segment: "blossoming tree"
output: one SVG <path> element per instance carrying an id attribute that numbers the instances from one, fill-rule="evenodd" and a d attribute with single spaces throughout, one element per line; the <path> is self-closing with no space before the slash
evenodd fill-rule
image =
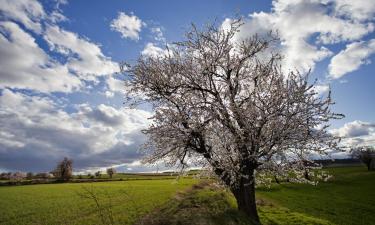
<path id="1" fill-rule="evenodd" d="M 141 56 L 136 64 L 128 69 L 130 86 L 129 95 L 138 96 L 153 105 L 155 113 L 152 124 L 144 132 L 149 136 L 147 161 L 153 163 L 163 159 L 171 165 L 187 165 L 187 161 L 208 167 L 231 190 L 237 201 L 239 210 L 248 215 L 255 224 L 259 223 L 255 200 L 255 175 L 262 172 L 279 176 L 294 171 L 293 179 L 306 180 L 306 172 L 313 168 L 308 156 L 314 152 L 320 154 L 337 147 L 337 139 L 331 136 L 327 131 L 329 119 L 341 119 L 342 115 L 331 112 L 330 107 L 333 103 L 329 94 L 320 98 L 315 91 L 314 84 L 310 85 L 306 75 L 291 71 L 285 74 L 280 66 L 281 56 L 270 48 L 277 39 L 271 33 L 263 37 L 256 35 L 240 41 L 234 41 L 234 37 L 241 26 L 241 21 L 234 21 L 227 30 L 211 24 L 201 31 L 194 26 L 186 35 L 186 40 L 167 48 L 164 54 L 152 57 Z"/>

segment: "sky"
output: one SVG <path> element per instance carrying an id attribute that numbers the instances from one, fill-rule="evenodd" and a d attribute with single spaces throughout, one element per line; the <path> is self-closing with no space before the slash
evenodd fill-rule
<path id="1" fill-rule="evenodd" d="M 223 27 L 236 17 L 242 16 L 244 24 L 235 38 L 242 38 L 272 30 L 279 32 L 280 50 L 283 55 L 283 69 L 298 70 L 303 73 L 310 71 L 310 80 L 317 83 L 316 89 L 323 97 L 331 88 L 334 104 L 333 111 L 344 114 L 344 120 L 332 121 L 330 132 L 343 138 L 343 143 L 352 146 L 375 145 L 375 2 L 370 0 L 242 0 L 172 1 L 164 0 L 152 1 L 140 0 L 136 1 L 118 0 L 113 1 L 55 0 L 50 1 L 24 0 L 0 0 L 0 171 L 51 171 L 59 160 L 65 157 L 73 158 L 75 171 L 94 170 L 115 166 L 119 171 L 138 172 L 153 171 L 159 168 L 141 164 L 142 153 L 138 149 L 146 140 L 141 131 L 149 125 L 152 111 L 146 108 L 129 109 L 123 105 L 126 88 L 123 81 L 125 77 L 118 72 L 120 62 L 135 63 L 138 57 L 163 54 L 165 44 L 184 40 L 184 33 L 192 23 L 200 27 L 213 21 Z"/>

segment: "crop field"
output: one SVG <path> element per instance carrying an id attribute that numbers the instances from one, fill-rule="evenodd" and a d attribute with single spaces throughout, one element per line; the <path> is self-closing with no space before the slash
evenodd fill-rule
<path id="1" fill-rule="evenodd" d="M 154 225 L 167 224 L 209 224 L 216 225 L 239 224 L 249 224 L 245 217 L 236 210 L 236 204 L 231 194 L 227 191 L 209 182 L 203 185 L 196 180 L 189 178 L 177 180 L 155 179 L 149 180 L 113 181 L 109 182 L 50 184 L 0 187 L 0 224 L 112 224 L 146 224 Z M 367 171 L 365 167 L 343 167 L 326 169 L 334 175 L 333 179 L 325 183 L 321 183 L 317 186 L 298 184 L 274 184 L 271 189 L 258 188 L 257 193 L 259 215 L 263 225 L 294 225 L 306 224 L 367 225 L 375 224 L 375 173 Z M 89 193 L 94 193 L 98 200 L 98 205 L 90 198 Z"/>

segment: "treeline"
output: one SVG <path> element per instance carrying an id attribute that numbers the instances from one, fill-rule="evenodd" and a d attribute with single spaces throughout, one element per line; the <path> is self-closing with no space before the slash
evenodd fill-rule
<path id="1" fill-rule="evenodd" d="M 28 184 L 42 183 L 61 182 L 66 182 L 71 180 L 74 178 L 82 179 L 85 177 L 92 179 L 96 178 L 100 178 L 103 172 L 99 171 L 95 172 L 93 176 L 90 172 L 86 175 L 81 174 L 76 176 L 73 175 L 73 160 L 65 157 L 62 161 L 58 162 L 56 166 L 52 171 L 48 172 L 44 172 L 36 173 L 30 172 L 26 173 L 22 172 L 4 172 L 0 174 L 0 180 L 4 180 L 9 182 L 1 182 L 0 185 Z M 110 179 L 112 179 L 113 175 L 117 173 L 115 168 L 109 168 L 105 170 Z"/>

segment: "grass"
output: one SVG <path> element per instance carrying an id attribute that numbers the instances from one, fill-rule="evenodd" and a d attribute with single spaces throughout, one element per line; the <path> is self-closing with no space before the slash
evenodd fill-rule
<path id="1" fill-rule="evenodd" d="M 49 184 L 5 187 L 0 187 L 0 224 L 101 224 L 101 218 L 92 200 L 80 197 L 77 193 L 83 193 L 83 187 L 94 191 L 99 198 L 99 203 L 106 209 L 110 209 L 116 224 L 179 225 L 189 224 L 224 225 L 231 225 L 250 224 L 246 217 L 236 210 L 236 201 L 228 191 L 206 182 L 198 185 L 196 180 L 190 179 L 182 179 L 178 184 L 172 180 L 156 179 L 150 180 L 140 180 L 85 183 Z M 364 225 L 375 224 L 375 172 L 368 172 L 365 167 L 327 168 L 334 175 L 334 179 L 326 183 L 321 183 L 317 186 L 298 184 L 289 184 L 273 185 L 271 189 L 257 189 L 257 196 L 258 212 L 263 225 L 298 225 L 302 224 L 321 225 L 328 225 L 332 224 L 341 225 Z"/>
<path id="2" fill-rule="evenodd" d="M 326 183 L 320 183 L 318 186 L 289 184 L 275 185 L 269 190 L 264 189 L 257 192 L 257 197 L 265 199 L 280 207 L 284 207 L 293 212 L 311 216 L 317 218 L 328 221 L 334 224 L 345 225 L 362 225 L 375 224 L 375 172 L 368 172 L 364 166 L 352 167 L 329 168 L 330 173 L 334 175 L 334 179 Z"/>
<path id="3" fill-rule="evenodd" d="M 90 183 L 74 184 L 76 183 L 31 185 L 23 186 L 0 187 L 0 224 L 36 224 L 40 225 L 49 224 L 100 224 L 101 220 L 93 201 L 90 199 L 83 198 L 79 195 L 85 193 L 83 187 L 93 190 L 99 198 L 99 202 L 104 208 L 112 204 L 111 211 L 113 212 L 115 224 L 133 224 L 134 220 L 169 200 L 178 190 L 182 190 L 197 182 L 191 179 L 182 179 L 177 183 L 173 180 L 143 180 Z"/>
<path id="4" fill-rule="evenodd" d="M 186 192 L 180 193 L 172 200 L 140 220 L 135 224 L 146 225 L 189 225 L 193 224 L 216 225 L 246 225 L 251 224 L 250 220 L 244 215 L 236 209 L 236 203 L 232 195 L 224 189 L 208 184 L 199 184 L 194 186 Z M 328 225 L 333 224 L 328 221 L 300 213 L 289 210 L 266 201 L 258 201 L 259 216 L 263 225 L 309 225 Z"/>
<path id="5" fill-rule="evenodd" d="M 257 189 L 257 202 L 259 215 L 263 225 L 334 225 L 332 224 L 341 225 L 364 225 L 375 224 L 375 191 L 375 172 L 367 172 L 365 167 L 344 167 L 340 168 L 329 168 L 328 170 L 334 175 L 334 179 L 326 183 L 322 183 L 317 186 L 298 184 L 289 184 L 275 185 L 270 189 Z M 213 187 L 212 185 L 207 185 L 203 187 L 194 188 L 186 192 L 177 196 L 162 207 L 156 210 L 143 220 L 143 224 L 158 225 L 174 225 L 203 224 L 210 225 L 251 224 L 247 218 L 236 210 L 236 204 L 235 200 L 231 194 L 223 189 Z"/>
<path id="6" fill-rule="evenodd" d="M 195 224 L 210 225 L 250 224 L 247 218 L 238 211 L 236 209 L 229 194 L 221 188 L 216 187 L 207 182 L 202 182 L 183 192 L 179 192 L 174 198 L 145 217 L 139 220 L 136 224 L 141 225 L 191 225 Z"/>

